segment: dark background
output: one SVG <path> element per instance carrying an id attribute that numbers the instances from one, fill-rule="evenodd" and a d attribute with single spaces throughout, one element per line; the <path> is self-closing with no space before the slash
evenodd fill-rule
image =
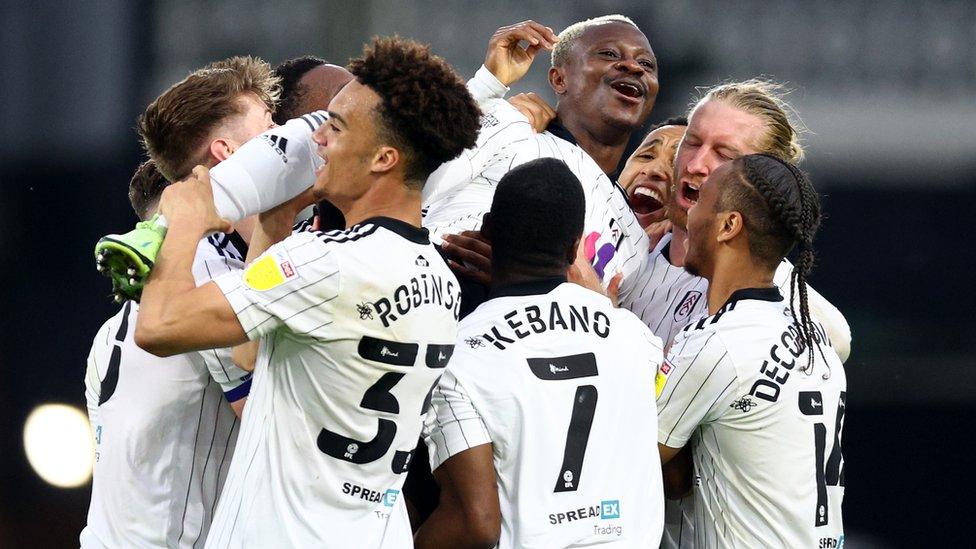
<path id="1" fill-rule="evenodd" d="M 646 33 L 661 63 L 661 89 L 652 121 L 682 113 L 700 86 L 763 74 L 791 84 L 793 104 L 809 128 L 807 169 L 824 195 L 828 217 L 818 238 L 819 260 L 812 283 L 845 313 L 853 329 L 853 353 L 846 365 L 849 389 L 844 440 L 847 485 L 844 505 L 848 547 L 963 546 L 972 507 L 971 440 L 976 398 L 973 368 L 976 347 L 972 277 L 976 255 L 963 230 L 976 205 L 976 8 L 968 2 L 786 2 L 772 6 L 760 1 L 656 3 L 633 1 L 579 3 L 519 1 L 437 3 L 427 1 L 289 2 L 287 6 L 259 1 L 99 1 L 64 3 L 46 0 L 32 3 L 0 2 L 0 365 L 4 373 L 0 397 L 0 546 L 69 547 L 84 525 L 90 488 L 60 489 L 49 486 L 32 471 L 23 453 L 22 430 L 26 416 L 38 403 L 61 402 L 84 407 L 84 361 L 96 330 L 117 308 L 108 300 L 109 283 L 94 272 L 91 249 L 98 236 L 127 229 L 135 221 L 126 198 L 127 183 L 141 156 L 133 127 L 136 116 L 155 95 L 196 67 L 233 54 L 258 54 L 273 63 L 309 52 L 342 64 L 372 35 L 397 32 L 429 42 L 466 77 L 476 71 L 491 33 L 499 26 L 532 17 L 558 30 L 584 17 L 620 12 L 634 18 Z M 545 55 L 515 91 L 545 90 Z"/>

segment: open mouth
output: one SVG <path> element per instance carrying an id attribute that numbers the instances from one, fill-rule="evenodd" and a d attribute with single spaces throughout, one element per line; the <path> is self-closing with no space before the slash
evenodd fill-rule
<path id="1" fill-rule="evenodd" d="M 693 184 L 686 181 L 682 181 L 680 187 L 680 196 L 686 207 L 689 208 L 695 204 L 696 204 L 699 198 L 699 184 Z"/>
<path id="2" fill-rule="evenodd" d="M 664 207 L 664 198 L 658 190 L 650 187 L 638 186 L 632 190 L 630 197 L 630 204 L 633 210 L 636 214 L 645 215 L 653 213 Z"/>
<path id="3" fill-rule="evenodd" d="M 637 100 L 644 97 L 645 93 L 641 86 L 633 82 L 626 80 L 618 80 L 610 84 L 611 88 L 626 97 Z"/>

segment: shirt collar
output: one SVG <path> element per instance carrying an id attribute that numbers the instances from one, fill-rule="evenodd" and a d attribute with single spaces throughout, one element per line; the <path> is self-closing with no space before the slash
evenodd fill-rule
<path id="1" fill-rule="evenodd" d="M 542 295 L 546 294 L 567 281 L 566 276 L 556 276 L 556 277 L 536 279 L 529 281 L 498 286 L 492 288 L 487 295 L 487 299 L 492 299 L 502 297 L 515 296 Z"/>
<path id="2" fill-rule="evenodd" d="M 388 217 L 378 216 L 365 219 L 356 225 L 369 223 L 383 227 L 395 233 L 412 242 L 419 244 L 429 244 L 429 233 L 427 229 L 414 226 L 403 221 Z"/>
<path id="3" fill-rule="evenodd" d="M 751 299 L 756 300 L 774 302 L 784 301 L 784 299 L 780 292 L 778 287 L 774 286 L 766 288 L 745 288 L 737 290 L 731 294 L 727 301 L 723 306 L 723 309 L 738 301 Z"/>

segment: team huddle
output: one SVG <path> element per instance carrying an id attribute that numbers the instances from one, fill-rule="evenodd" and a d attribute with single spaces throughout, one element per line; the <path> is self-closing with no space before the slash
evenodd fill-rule
<path id="1" fill-rule="evenodd" d="M 86 397 L 97 448 L 92 498 L 81 547 L 555 547 L 842 547 L 844 466 L 841 448 L 851 334 L 843 314 L 808 284 L 821 212 L 819 194 L 797 164 L 804 158 L 798 130 L 777 84 L 761 80 L 725 83 L 702 92 L 684 116 L 666 119 L 642 137 L 658 92 L 658 61 L 644 33 L 627 17 L 611 15 L 575 23 L 559 33 L 532 20 L 500 28 L 490 39 L 484 64 L 467 83 L 425 45 L 399 38 L 376 38 L 345 68 L 304 56 L 273 67 L 251 56 L 213 62 L 170 87 L 146 107 L 136 124 L 148 157 L 129 182 L 129 198 L 140 221 L 132 232 L 106 236 L 95 245 L 96 268 L 111 279 L 121 310 L 101 327 L 88 358 Z M 534 93 L 505 97 L 542 51 L 552 52 L 548 78 L 558 102 L 552 107 Z"/>

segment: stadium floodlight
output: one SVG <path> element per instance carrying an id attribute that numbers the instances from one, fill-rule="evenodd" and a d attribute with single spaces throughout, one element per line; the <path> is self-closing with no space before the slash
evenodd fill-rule
<path id="1" fill-rule="evenodd" d="M 37 474 L 46 482 L 59 488 L 73 488 L 82 486 L 91 479 L 95 455 L 94 442 L 91 429 L 87 416 L 79 408 L 70 405 L 49 403 L 38 406 L 29 415 L 24 426 L 24 447 L 29 463 Z"/>

